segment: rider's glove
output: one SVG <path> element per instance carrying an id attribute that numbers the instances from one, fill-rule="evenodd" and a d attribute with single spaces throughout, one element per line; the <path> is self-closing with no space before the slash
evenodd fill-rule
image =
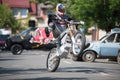
<path id="1" fill-rule="evenodd" d="M 85 25 L 85 22 L 81 21 L 80 20 L 81 25 Z"/>

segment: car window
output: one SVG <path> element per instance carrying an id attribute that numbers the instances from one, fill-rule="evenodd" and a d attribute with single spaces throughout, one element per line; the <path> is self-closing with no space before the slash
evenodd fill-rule
<path id="1" fill-rule="evenodd" d="M 21 32 L 20 35 L 25 37 L 27 35 L 28 31 L 29 30 L 25 30 Z"/>
<path id="2" fill-rule="evenodd" d="M 32 27 L 34 28 L 30 28 L 25 30 L 18 34 L 24 37 L 27 36 L 33 36 L 36 28 Z"/>
<path id="3" fill-rule="evenodd" d="M 120 42 L 120 34 L 117 34 L 116 42 Z"/>
<path id="4" fill-rule="evenodd" d="M 116 34 L 113 34 L 109 36 L 106 40 L 108 42 L 114 42 L 114 41 Z"/>

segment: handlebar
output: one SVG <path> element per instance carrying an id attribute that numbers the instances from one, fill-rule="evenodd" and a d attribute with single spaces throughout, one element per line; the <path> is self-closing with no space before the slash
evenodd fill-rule
<path id="1" fill-rule="evenodd" d="M 85 25 L 85 22 L 82 21 L 78 22 L 74 22 L 73 20 L 69 21 L 66 19 L 62 20 L 61 17 L 60 17 L 57 15 L 56 15 L 59 20 L 64 21 L 70 24 L 75 25 Z"/>
<path id="2" fill-rule="evenodd" d="M 84 25 L 86 23 L 82 21 L 79 22 L 69 21 L 65 19 L 64 21 L 70 24 L 76 25 L 74 24 L 80 25 Z"/>

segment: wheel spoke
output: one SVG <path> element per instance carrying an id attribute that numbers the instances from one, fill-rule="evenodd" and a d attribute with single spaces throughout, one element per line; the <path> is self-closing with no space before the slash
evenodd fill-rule
<path id="1" fill-rule="evenodd" d="M 47 65 L 48 71 L 53 72 L 56 70 L 59 65 L 60 60 L 59 56 L 58 58 L 55 52 L 56 52 L 56 49 L 52 49 L 49 54 L 47 60 Z"/>

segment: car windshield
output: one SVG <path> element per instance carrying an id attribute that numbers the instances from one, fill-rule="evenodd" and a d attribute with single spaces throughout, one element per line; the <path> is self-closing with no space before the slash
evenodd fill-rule
<path id="1" fill-rule="evenodd" d="M 98 40 L 100 41 L 104 41 L 107 37 L 109 35 L 107 35 L 103 36 L 103 37 Z"/>
<path id="2" fill-rule="evenodd" d="M 29 29 L 28 29 L 26 30 L 25 30 L 20 33 L 18 34 L 22 36 L 26 36 L 26 35 Z"/>
<path id="3" fill-rule="evenodd" d="M 34 31 L 38 28 L 32 27 L 34 28 L 29 28 L 25 30 L 18 34 L 20 35 L 26 37 L 24 36 L 29 36 L 33 35 Z"/>
<path id="4" fill-rule="evenodd" d="M 113 34 L 108 34 L 104 36 L 100 39 L 98 40 L 101 41 L 114 42 L 120 42 L 120 34 L 118 33 L 111 33 Z"/>

